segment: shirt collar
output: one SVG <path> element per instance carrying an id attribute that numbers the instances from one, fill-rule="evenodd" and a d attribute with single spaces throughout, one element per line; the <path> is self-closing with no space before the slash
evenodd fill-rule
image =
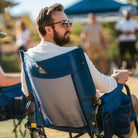
<path id="1" fill-rule="evenodd" d="M 45 41 L 43 41 L 42 39 L 41 44 L 48 45 L 56 47 L 60 47 L 59 46 L 51 42 Z"/>

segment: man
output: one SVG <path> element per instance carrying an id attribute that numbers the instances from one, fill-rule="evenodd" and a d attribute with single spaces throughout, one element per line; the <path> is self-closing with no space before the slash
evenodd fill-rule
<path id="1" fill-rule="evenodd" d="M 82 40 L 82 47 L 88 56 L 90 60 L 94 63 L 94 62 L 93 58 L 95 54 L 97 54 L 99 58 L 99 61 L 101 69 L 102 72 L 105 73 L 107 72 L 106 66 L 106 62 L 104 56 L 104 52 L 106 45 L 104 38 L 103 32 L 103 28 L 102 27 L 96 20 L 96 16 L 94 14 L 90 13 L 88 15 L 88 24 L 83 27 L 82 31 L 80 36 Z"/>
<path id="2" fill-rule="evenodd" d="M 63 6 L 59 4 L 56 4 L 50 7 L 46 7 L 40 11 L 40 12 L 36 20 L 36 23 L 38 31 L 42 39 L 41 43 L 35 47 L 32 48 L 27 51 L 27 54 L 37 60 L 42 60 L 46 59 L 65 53 L 73 50 L 77 48 L 78 47 L 63 47 L 64 45 L 69 43 L 70 41 L 70 32 L 72 23 L 73 22 L 69 20 L 63 10 L 64 10 Z M 86 59 L 92 76 L 93 78 L 96 89 L 97 89 L 104 93 L 108 93 L 110 92 L 117 87 L 117 83 L 124 83 L 128 80 L 129 74 L 131 74 L 132 73 L 128 71 L 120 72 L 116 74 L 112 75 L 112 77 L 107 77 L 100 73 L 95 67 L 86 54 L 85 55 Z M 28 97 L 28 90 L 27 90 L 25 78 L 23 70 L 22 71 L 21 75 L 23 90 L 23 91 Z M 132 127 L 134 127 L 133 122 L 132 123 Z M 132 132 L 131 130 L 130 135 Z"/>
<path id="3" fill-rule="evenodd" d="M 20 76 L 6 76 L 3 71 L 0 65 L 0 87 L 2 87 L 14 85 L 21 82 Z M 0 33 L 0 38 L 2 38 L 6 36 L 7 35 L 1 32 Z"/>
<path id="4" fill-rule="evenodd" d="M 118 63 L 119 68 L 121 68 L 123 60 L 124 60 L 125 54 L 128 49 L 128 51 L 131 57 L 132 63 L 132 67 L 135 71 L 136 67 L 136 58 L 135 60 L 136 52 L 136 34 L 138 31 L 138 23 L 135 19 L 131 18 L 131 14 L 130 11 L 126 10 L 123 10 L 123 13 L 124 19 L 119 20 L 116 24 L 115 27 L 117 34 L 119 38 L 119 49 L 120 55 Z"/>

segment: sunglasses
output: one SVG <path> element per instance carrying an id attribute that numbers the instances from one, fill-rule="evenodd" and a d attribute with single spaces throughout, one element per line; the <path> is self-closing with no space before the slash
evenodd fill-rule
<path id="1" fill-rule="evenodd" d="M 54 23 L 52 23 L 48 25 L 45 26 L 50 26 L 56 24 L 60 24 L 60 23 L 66 28 L 68 28 L 70 26 L 71 28 L 72 24 L 72 21 L 70 20 L 64 20 Z"/>

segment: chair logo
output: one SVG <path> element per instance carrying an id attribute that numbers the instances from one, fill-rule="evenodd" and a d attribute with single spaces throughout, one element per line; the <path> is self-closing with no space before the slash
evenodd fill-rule
<path id="1" fill-rule="evenodd" d="M 38 70 L 40 74 L 47 74 L 47 72 L 41 67 L 40 66 Z"/>

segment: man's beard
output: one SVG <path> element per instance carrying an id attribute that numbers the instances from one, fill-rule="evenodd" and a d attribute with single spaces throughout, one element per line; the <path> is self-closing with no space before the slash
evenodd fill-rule
<path id="1" fill-rule="evenodd" d="M 67 33 L 70 33 L 70 31 L 65 31 L 67 32 L 63 35 L 65 36 L 61 38 L 61 36 L 60 38 L 57 32 L 56 32 L 54 28 L 53 27 L 54 34 L 54 38 L 53 38 L 56 44 L 60 46 L 63 46 L 69 43 L 70 41 L 70 37 L 68 36 L 69 37 L 65 37 Z"/>

